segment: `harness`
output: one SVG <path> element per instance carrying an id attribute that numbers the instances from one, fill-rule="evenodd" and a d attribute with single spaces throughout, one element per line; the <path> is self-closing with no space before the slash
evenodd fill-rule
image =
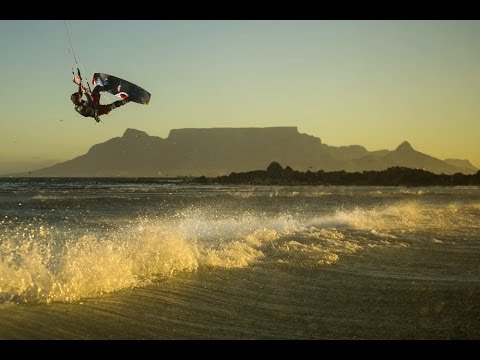
<path id="1" fill-rule="evenodd" d="M 96 112 L 92 105 L 85 101 L 83 99 L 81 105 L 79 105 L 75 106 L 75 110 L 80 114 L 85 117 L 94 117 L 97 121 L 97 117 Z"/>

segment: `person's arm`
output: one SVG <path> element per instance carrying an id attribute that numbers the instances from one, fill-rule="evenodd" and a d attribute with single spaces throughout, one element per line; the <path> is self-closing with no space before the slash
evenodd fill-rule
<path id="1" fill-rule="evenodd" d="M 93 100 L 90 94 L 85 87 L 81 84 L 79 84 L 78 94 L 80 95 L 80 99 L 84 94 L 86 97 L 89 104 L 95 105 Z"/>
<path id="2" fill-rule="evenodd" d="M 91 94 L 87 91 L 86 90 L 83 86 L 82 89 L 82 90 L 86 97 L 88 102 L 93 105 L 95 105 L 95 103 L 93 99 L 92 98 Z"/>

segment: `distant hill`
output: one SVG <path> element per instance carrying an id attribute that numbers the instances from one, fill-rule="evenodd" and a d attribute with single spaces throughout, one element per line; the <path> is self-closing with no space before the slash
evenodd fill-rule
<path id="1" fill-rule="evenodd" d="M 290 166 L 301 171 L 335 171 L 342 170 L 349 171 L 382 170 L 395 166 L 423 169 L 435 173 L 453 174 L 459 172 L 471 175 L 478 170 L 467 160 L 451 159 L 444 161 L 414 150 L 408 142 L 404 142 L 393 151 L 383 150 L 370 152 L 360 145 L 344 146 L 336 147 L 323 144 L 320 138 L 298 132 L 297 127 L 270 127 L 268 128 L 237 128 L 173 129 L 165 139 L 134 129 L 127 129 L 122 137 L 115 137 L 103 143 L 92 146 L 87 153 L 76 158 L 28 173 L 18 173 L 13 176 L 64 177 L 115 177 L 119 176 L 132 177 L 185 176 L 219 176 L 227 174 L 265 168 L 273 161 Z"/>
<path id="2" fill-rule="evenodd" d="M 444 159 L 443 161 L 448 164 L 456 167 L 461 170 L 459 171 L 466 174 L 476 172 L 478 169 L 474 166 L 470 162 L 469 160 L 451 159 Z"/>
<path id="3" fill-rule="evenodd" d="M 358 166 L 357 171 L 364 170 L 375 170 L 377 171 L 386 169 L 390 167 L 405 167 L 415 169 L 421 169 L 437 173 L 452 174 L 456 172 L 460 172 L 465 169 L 433 157 L 414 150 L 412 147 L 406 140 L 393 151 L 379 154 L 370 154 L 358 160 L 355 164 Z M 475 173 L 476 169 L 468 169 L 468 173 Z"/>
<path id="4" fill-rule="evenodd" d="M 41 161 L 29 160 L 20 161 L 8 160 L 0 160 L 0 167 L 4 173 L 9 173 L 9 174 L 13 173 L 28 172 L 34 170 L 41 169 L 50 166 L 59 162 L 60 160 L 45 160 Z"/>

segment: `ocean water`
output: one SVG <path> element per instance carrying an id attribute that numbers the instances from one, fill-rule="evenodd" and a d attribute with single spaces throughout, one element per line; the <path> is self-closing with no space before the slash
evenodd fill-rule
<path id="1" fill-rule="evenodd" d="M 261 186 L 246 185 L 224 186 L 186 185 L 174 180 L 156 179 L 22 179 L 0 178 L 0 339 L 480 339 L 480 187 L 421 187 Z"/>

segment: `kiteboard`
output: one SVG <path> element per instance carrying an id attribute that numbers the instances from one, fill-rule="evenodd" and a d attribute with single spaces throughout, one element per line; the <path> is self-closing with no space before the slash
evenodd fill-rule
<path id="1" fill-rule="evenodd" d="M 130 82 L 114 76 L 102 73 L 94 73 L 92 80 L 92 85 L 99 85 L 105 87 L 105 91 L 122 99 L 128 98 L 132 101 L 141 104 L 148 105 L 151 95 L 149 92 L 139 86 L 134 84 Z"/>

